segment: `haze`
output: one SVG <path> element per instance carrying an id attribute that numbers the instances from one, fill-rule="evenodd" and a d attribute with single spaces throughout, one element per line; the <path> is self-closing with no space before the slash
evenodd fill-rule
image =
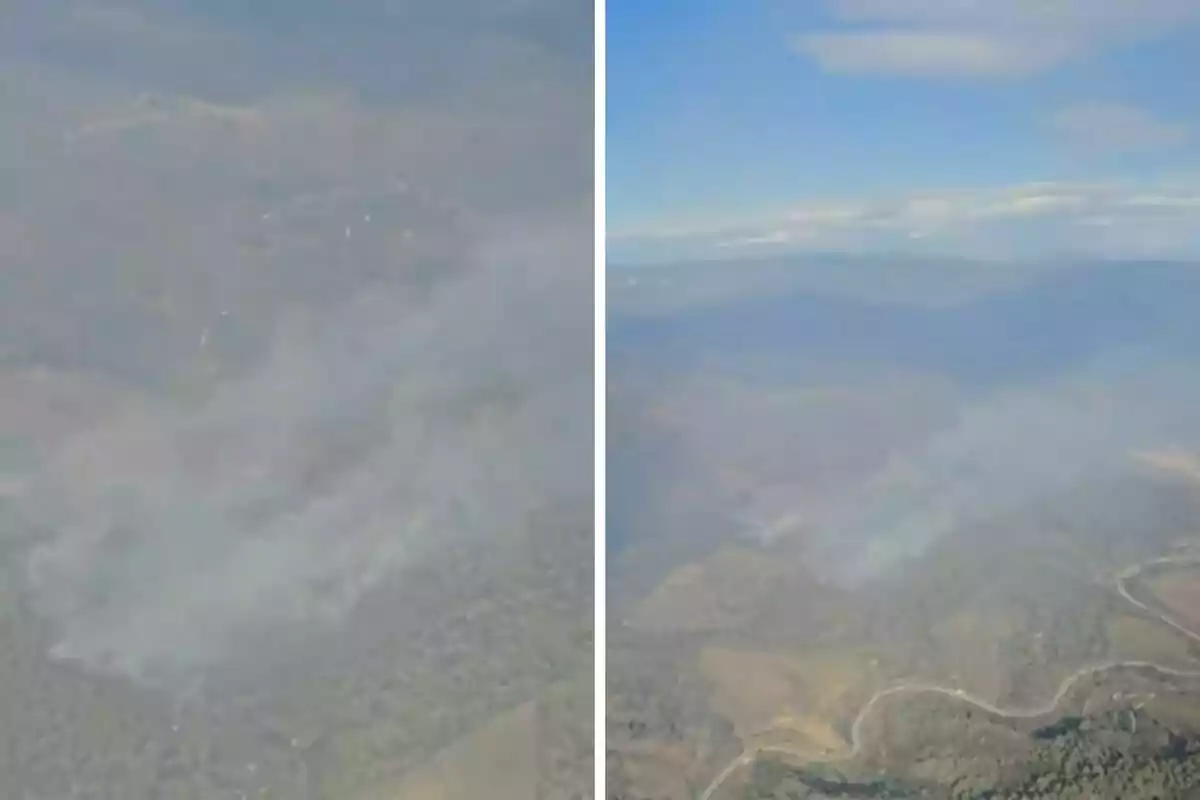
<path id="1" fill-rule="evenodd" d="M 822 258 L 797 253 L 768 259 L 614 267 L 609 275 L 609 538 L 613 567 L 610 655 L 610 779 L 620 792 L 769 797 L 859 791 L 866 796 L 952 796 L 955 780 L 980 792 L 1021 784 L 1026 718 L 1048 724 L 1073 714 L 1146 713 L 1145 720 L 1191 742 L 1191 724 L 1146 697 L 1185 697 L 1197 676 L 1195 610 L 1188 599 L 1164 609 L 1154 587 L 1191 581 L 1200 440 L 1200 341 L 1186 307 L 1200 298 L 1200 269 L 1190 262 L 973 262 L 963 259 Z M 1057 743 L 1090 760 L 1098 743 Z M 1159 671 L 1135 685 L 1127 669 Z M 1064 765 L 1058 787 L 1081 784 Z M 1130 778 L 1151 794 L 1153 780 Z M 983 708 L 987 721 L 966 724 Z"/>
<path id="2" fill-rule="evenodd" d="M 165 778 L 73 766 L 88 737 L 72 729 L 45 740 L 58 761 L 17 750 L 0 772 L 0 794 L 27 797 L 236 797 L 238 791 L 272 791 L 283 797 L 407 797 L 422 781 L 443 780 L 446 796 L 466 796 L 500 751 L 473 733 L 499 724 L 520 747 L 507 791 L 573 792 L 591 775 L 583 740 L 591 718 L 572 689 L 589 657 L 592 384 L 591 379 L 591 7 L 589 3 L 272 3 L 70 2 L 20 3 L 4 12 L 0 232 L 4 256 L 0 342 L 7 602 L 22 610 L 3 637 L 28 655 L 8 665 L 5 692 L 27 694 L 10 727 L 32 731 L 56 716 L 52 697 L 20 687 L 46 662 L 54 695 L 85 684 L 126 728 L 157 744 L 141 755 L 113 755 L 147 765 L 168 757 L 175 733 L 233 741 L 243 732 L 242 754 L 208 755 Z M 548 747 L 571 750 L 552 771 L 541 767 Z"/>

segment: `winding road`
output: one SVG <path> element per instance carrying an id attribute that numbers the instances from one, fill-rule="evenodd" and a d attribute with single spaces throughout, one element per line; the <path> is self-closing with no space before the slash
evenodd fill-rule
<path id="1" fill-rule="evenodd" d="M 1145 661 L 1125 661 L 1106 662 L 1081 668 L 1065 678 L 1051 699 L 1040 707 L 1004 709 L 961 689 L 921 683 L 902 683 L 877 691 L 863 706 L 853 721 L 851 729 L 851 749 L 845 758 L 849 760 L 857 756 L 863 748 L 862 726 L 880 702 L 890 697 L 906 694 L 941 694 L 974 706 L 996 716 L 1012 719 L 1027 719 L 1046 715 L 1054 711 L 1079 680 L 1103 672 L 1116 669 L 1147 669 L 1170 677 L 1200 677 L 1200 670 L 1180 670 Z M 1148 569 L 1166 565 L 1189 566 L 1200 565 L 1200 558 L 1169 556 L 1134 565 L 1120 572 L 1115 580 L 1117 590 L 1121 597 L 1143 612 L 1155 618 L 1193 641 L 1200 642 L 1200 634 L 1132 596 L 1126 583 Z M 756 747 L 745 751 L 734 759 L 716 776 L 699 796 L 697 800 L 711 800 L 712 796 L 736 770 L 751 763 L 764 752 L 791 752 L 784 748 Z"/>

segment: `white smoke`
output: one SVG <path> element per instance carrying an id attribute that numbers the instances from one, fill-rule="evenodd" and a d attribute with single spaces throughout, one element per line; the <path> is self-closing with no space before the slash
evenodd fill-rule
<path id="1" fill-rule="evenodd" d="M 53 655 L 131 677 L 206 669 L 253 645 L 259 633 L 281 625 L 338 624 L 374 586 L 440 549 L 513 534 L 541 505 L 587 501 L 591 490 L 591 276 L 586 231 L 581 220 L 547 231 L 523 230 L 493 241 L 472 265 L 425 294 L 371 293 L 330 312 L 293 318 L 261 370 L 223 386 L 201 408 L 140 410 L 69 440 L 36 481 L 23 511 L 54 532 L 31 555 L 27 571 L 36 606 L 59 630 Z"/>

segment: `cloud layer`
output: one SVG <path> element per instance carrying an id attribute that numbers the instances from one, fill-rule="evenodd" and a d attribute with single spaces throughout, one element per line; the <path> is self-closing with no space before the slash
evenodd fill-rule
<path id="1" fill-rule="evenodd" d="M 795 48 L 829 72 L 892 74 L 916 77 L 983 78 L 1010 78 L 1040 73 L 1102 50 L 1160 36 L 1180 27 L 1200 22 L 1200 6 L 1185 0 L 1148 0 L 1132 3 L 1121 0 L 1065 0 L 1053 3 L 1025 0 L 1006 2 L 964 2 L 953 0 L 828 0 L 827 5 L 834 19 L 845 27 L 804 32 L 793 39 Z"/>
<path id="2" fill-rule="evenodd" d="M 682 254 L 767 254 L 785 249 L 861 252 L 914 252 L 1002 259 L 1070 255 L 1097 257 L 1192 257 L 1199 252 L 1195 232 L 1200 224 L 1200 190 L 1178 185 L 1079 184 L 1046 182 L 985 189 L 949 189 L 916 192 L 881 198 L 810 201 L 758 218 L 618 232 L 612 238 L 617 257 L 672 250 Z"/>
<path id="3" fill-rule="evenodd" d="M 1024 76 L 1040 72 L 1061 62 L 1071 53 L 1070 43 L 1059 40 L 1021 40 L 1005 41 L 989 35 L 967 31 L 924 30 L 918 28 L 877 30 L 848 33 L 824 33 L 799 35 L 792 42 L 799 51 L 811 57 L 826 71 L 838 73 L 897 74 L 912 77 L 954 76 L 964 78 L 991 78 Z"/>

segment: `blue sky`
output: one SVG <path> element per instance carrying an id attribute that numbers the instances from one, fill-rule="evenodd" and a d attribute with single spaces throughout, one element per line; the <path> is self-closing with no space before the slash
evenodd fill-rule
<path id="1" fill-rule="evenodd" d="M 609 0 L 607 7 L 607 183 L 610 259 L 769 253 L 783 249 L 924 251 L 1004 257 L 1084 253 L 1106 256 L 1191 255 L 1200 242 L 1200 158 L 1194 134 L 1200 111 L 1187 76 L 1200 73 L 1200 4 L 1192 0 L 830 0 L 663 0 L 654 3 Z"/>

